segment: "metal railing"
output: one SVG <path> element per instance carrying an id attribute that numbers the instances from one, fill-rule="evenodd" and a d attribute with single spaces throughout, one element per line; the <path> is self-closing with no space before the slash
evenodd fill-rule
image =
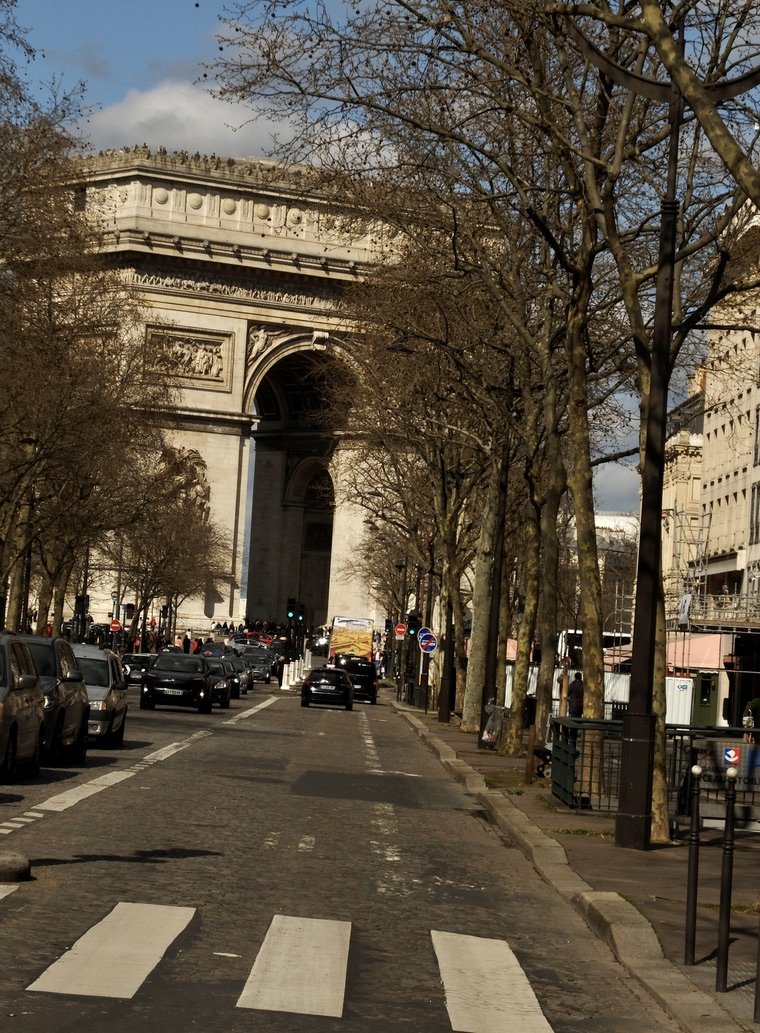
<path id="1" fill-rule="evenodd" d="M 724 751 L 733 747 L 739 750 L 740 763 L 737 784 L 737 807 L 747 820 L 760 818 L 760 745 L 744 742 L 745 729 L 667 725 L 666 730 L 666 770 L 669 811 L 673 818 L 689 814 L 690 807 L 691 767 L 698 763 L 703 768 L 701 802 L 703 812 L 708 818 L 713 810 L 719 815 L 725 790 L 725 766 Z M 618 807 L 620 784 L 620 766 L 623 720 L 600 721 L 557 717 L 551 719 L 551 773 L 553 794 L 569 807 L 615 812 Z"/>

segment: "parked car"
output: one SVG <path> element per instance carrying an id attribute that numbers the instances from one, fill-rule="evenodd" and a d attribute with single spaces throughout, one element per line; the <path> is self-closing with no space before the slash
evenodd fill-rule
<path id="1" fill-rule="evenodd" d="M 347 656 L 343 655 L 336 666 L 346 671 L 354 686 L 354 699 L 359 700 L 365 700 L 375 705 L 377 701 L 378 674 L 376 664 L 361 657 Z"/>
<path id="2" fill-rule="evenodd" d="M 62 760 L 81 765 L 85 763 L 88 743 L 89 701 L 82 673 L 78 665 L 70 643 L 62 637 L 51 636 L 21 635 L 20 639 L 28 646 L 43 687 L 45 718 L 45 755 L 55 762 Z"/>
<path id="3" fill-rule="evenodd" d="M 4 632 L 0 637 L 0 781 L 9 782 L 15 777 L 18 763 L 26 762 L 31 775 L 39 773 L 45 737 L 43 688 L 27 646 L 14 635 Z"/>
<path id="4" fill-rule="evenodd" d="M 342 705 L 347 710 L 353 710 L 354 690 L 353 682 L 343 668 L 324 668 L 312 669 L 306 679 L 302 682 L 301 705 L 306 708 L 312 703 L 328 703 Z"/>
<path id="5" fill-rule="evenodd" d="M 229 662 L 225 659 L 216 657 L 207 657 L 206 661 L 212 678 L 212 702 L 218 702 L 222 709 L 229 709 L 230 701 L 236 692 L 236 699 L 240 694 L 240 685 L 239 678 Z"/>
<path id="6" fill-rule="evenodd" d="M 167 651 L 159 654 L 151 667 L 143 673 L 141 686 L 140 709 L 154 709 L 157 704 L 194 707 L 200 712 L 207 713 L 211 712 L 213 702 L 212 693 L 213 682 L 206 658 L 200 655 L 189 655 L 179 651 Z"/>
<path id="7" fill-rule="evenodd" d="M 158 655 L 157 653 L 133 653 L 123 655 L 121 661 L 127 685 L 142 683 L 142 676 L 144 672 L 148 670 Z"/>
<path id="8" fill-rule="evenodd" d="M 229 654 L 226 658 L 237 674 L 239 679 L 239 694 L 247 694 L 249 690 L 253 688 L 253 677 L 250 669 L 241 656 L 233 654 Z M 233 698 L 237 698 L 233 693 Z"/>
<path id="9" fill-rule="evenodd" d="M 127 683 L 119 656 L 110 650 L 87 644 L 74 644 L 72 648 L 84 678 L 90 704 L 88 728 L 89 735 L 100 739 L 110 745 L 119 746 L 123 743 L 128 709 L 127 696 Z"/>
<path id="10" fill-rule="evenodd" d="M 271 683 L 272 667 L 273 663 L 276 663 L 276 658 L 271 649 L 257 646 L 248 646 L 243 653 L 243 659 L 249 666 L 254 680 L 262 681 L 267 684 Z"/>

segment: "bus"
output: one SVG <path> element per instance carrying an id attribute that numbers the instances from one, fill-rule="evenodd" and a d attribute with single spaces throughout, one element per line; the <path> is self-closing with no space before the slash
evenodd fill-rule
<path id="1" fill-rule="evenodd" d="M 579 629 L 564 629 L 557 634 L 557 658 L 560 665 L 564 664 L 573 669 L 580 669 L 583 665 L 583 631 Z M 626 647 L 631 645 L 632 635 L 626 632 L 617 632 L 603 631 L 602 638 L 602 650 Z"/>

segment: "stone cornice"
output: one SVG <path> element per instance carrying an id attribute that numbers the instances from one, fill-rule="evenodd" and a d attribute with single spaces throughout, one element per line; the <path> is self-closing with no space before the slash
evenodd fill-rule
<path id="1" fill-rule="evenodd" d="M 119 253 L 125 252 L 188 258 L 201 262 L 262 269 L 321 279 L 327 277 L 350 282 L 376 263 L 383 245 L 384 229 L 376 219 L 352 209 L 323 187 L 313 170 L 287 169 L 271 162 L 182 155 L 154 154 L 140 148 L 130 151 L 110 152 L 82 161 L 82 185 L 87 210 L 100 221 L 104 234 L 104 250 Z"/>

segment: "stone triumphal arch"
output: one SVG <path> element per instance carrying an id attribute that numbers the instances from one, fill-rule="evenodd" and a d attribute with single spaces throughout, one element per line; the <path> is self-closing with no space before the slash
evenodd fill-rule
<path id="1" fill-rule="evenodd" d="M 361 538 L 361 514 L 334 491 L 345 456 L 326 427 L 311 420 L 321 387 L 345 345 L 335 307 L 345 286 L 356 281 L 372 262 L 379 242 L 375 230 L 335 198 L 314 190 L 301 170 L 281 171 L 270 162 L 158 153 L 141 148 L 105 153 L 86 162 L 82 196 L 87 209 L 102 213 L 107 230 L 104 245 L 137 289 L 146 315 L 145 335 L 147 364 L 158 349 L 171 354 L 180 399 L 168 429 L 173 444 L 199 469 L 211 517 L 228 531 L 231 545 L 227 591 L 191 603 L 180 619 L 197 628 L 204 622 L 283 617 L 288 596 L 305 603 L 307 624 L 322 624 L 336 614 L 371 615 L 372 605 L 355 559 Z"/>

